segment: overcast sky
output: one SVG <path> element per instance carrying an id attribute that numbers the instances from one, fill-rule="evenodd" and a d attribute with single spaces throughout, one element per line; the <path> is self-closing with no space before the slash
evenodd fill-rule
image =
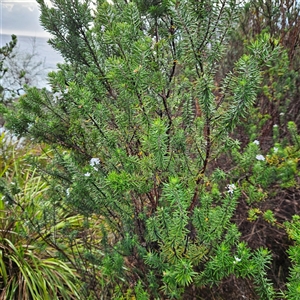
<path id="1" fill-rule="evenodd" d="M 0 0 L 0 47 L 3 47 L 6 43 L 10 41 L 10 35 L 14 34 L 17 35 L 18 40 L 16 50 L 17 52 L 22 54 L 27 53 L 31 54 L 33 50 L 36 54 L 33 60 L 37 62 L 44 61 L 45 75 L 44 77 L 39 79 L 39 86 L 43 87 L 47 85 L 46 74 L 50 71 L 56 69 L 56 64 L 63 62 L 63 60 L 59 53 L 54 50 L 47 42 L 49 35 L 41 26 L 39 20 L 40 12 L 37 3 L 33 0 Z M 32 38 L 37 38 L 36 40 Z"/>
<path id="2" fill-rule="evenodd" d="M 39 18 L 40 12 L 37 4 L 35 1 L 25 0 L 0 0 L 0 34 L 10 34 L 23 35 L 35 37 L 39 37 L 43 36 L 45 37 L 49 36 L 40 25 Z"/>

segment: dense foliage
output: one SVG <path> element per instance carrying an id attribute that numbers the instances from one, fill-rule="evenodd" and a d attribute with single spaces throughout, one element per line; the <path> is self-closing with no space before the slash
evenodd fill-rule
<path id="1" fill-rule="evenodd" d="M 48 41 L 66 59 L 57 71 L 49 73 L 51 91 L 29 88 L 11 110 L 5 109 L 7 125 L 14 132 L 46 147 L 45 158 L 31 154 L 31 164 L 35 166 L 43 184 L 47 183 L 44 200 L 39 204 L 43 217 L 35 217 L 36 243 L 40 239 L 58 252 L 52 257 L 60 260 L 68 287 L 74 290 L 73 298 L 79 297 L 78 290 L 83 299 L 177 299 L 208 298 L 207 290 L 224 284 L 225 279 L 231 278 L 251 287 L 246 291 L 236 291 L 232 298 L 275 299 L 279 297 L 298 299 L 299 254 L 299 221 L 296 208 L 287 219 L 278 220 L 275 207 L 265 205 L 280 192 L 291 188 L 299 197 L 299 172 L 300 138 L 297 132 L 297 119 L 286 115 L 294 108 L 297 92 L 297 75 L 291 64 L 297 65 L 297 51 L 292 52 L 281 34 L 282 26 L 276 27 L 284 11 L 274 11 L 274 18 L 262 13 L 265 19 L 259 17 L 260 12 L 276 6 L 275 0 L 261 6 L 255 1 L 244 3 L 236 1 L 99 1 L 95 4 L 87 1 L 52 0 L 50 7 L 47 1 L 38 0 L 41 11 L 41 23 L 53 37 Z M 264 242 L 252 246 L 248 238 L 260 231 L 257 223 L 295 239 L 295 245 L 284 248 L 292 264 L 284 267 L 289 274 L 280 279 L 285 285 L 276 283 L 270 272 L 275 270 L 273 249 L 266 236 L 260 235 Z M 288 8 L 287 20 L 297 20 L 294 14 L 297 4 Z M 240 224 L 252 226 L 252 233 L 246 233 Z M 29 213 L 31 199 L 21 207 Z M 6 187 L 2 193 L 6 197 L 12 193 Z M 47 272 L 42 269 L 31 272 L 38 275 Z M 50 282 L 57 282 L 57 274 L 52 274 Z M 48 232 L 46 241 L 42 225 L 47 227 Z M 264 26 L 264 31 L 257 27 L 258 19 Z M 49 226 L 52 216 L 59 219 Z M 74 279 L 81 277 L 82 286 Z"/>
<path id="2" fill-rule="evenodd" d="M 67 257 L 64 253 L 67 244 L 64 240 L 64 247 L 61 246 L 62 237 L 61 230 L 67 224 L 71 227 L 78 227 L 82 221 L 80 216 L 67 216 L 62 210 L 58 208 L 50 214 L 48 207 L 52 205 L 46 195 L 49 187 L 47 183 L 29 163 L 28 157 L 35 156 L 38 149 L 25 144 L 24 140 L 18 140 L 7 131 L 2 131 L 0 138 L 0 198 L 0 273 L 1 277 L 0 288 L 0 299 L 36 299 L 79 299 L 79 280 L 71 261 L 64 262 L 58 255 Z M 41 156 L 40 161 L 46 160 Z"/>

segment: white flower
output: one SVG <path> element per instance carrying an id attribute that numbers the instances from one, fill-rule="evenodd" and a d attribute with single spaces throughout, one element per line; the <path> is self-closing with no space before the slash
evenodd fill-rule
<path id="1" fill-rule="evenodd" d="M 91 166 L 94 166 L 100 164 L 100 159 L 98 158 L 91 158 L 90 163 Z"/>
<path id="2" fill-rule="evenodd" d="M 70 188 L 66 189 L 66 195 L 69 196 L 70 194 L 70 189 L 68 189 Z"/>
<path id="3" fill-rule="evenodd" d="M 278 126 L 279 125 L 275 124 L 274 123 L 273 128 L 277 128 Z"/>
<path id="4" fill-rule="evenodd" d="M 94 169 L 94 170 L 98 171 L 98 168 L 94 166 L 101 164 L 100 163 L 100 159 L 98 158 L 91 158 L 90 163 L 90 167 L 91 165 Z"/>
<path id="5" fill-rule="evenodd" d="M 232 195 L 234 191 L 235 189 L 236 191 L 236 186 L 233 184 L 229 184 L 227 185 L 228 193 Z"/>
<path id="6" fill-rule="evenodd" d="M 235 258 L 234 256 L 235 260 L 234 263 L 237 263 L 241 261 L 241 259 L 235 256 Z"/>
<path id="7" fill-rule="evenodd" d="M 257 140 L 255 140 L 254 139 L 253 144 L 259 145 L 261 143 Z"/>
<path id="8" fill-rule="evenodd" d="M 276 147 L 273 148 L 274 153 L 277 153 L 278 152 L 278 148 Z"/>
<path id="9" fill-rule="evenodd" d="M 86 177 L 88 177 L 92 174 L 88 172 L 83 175 Z"/>
<path id="10" fill-rule="evenodd" d="M 256 154 L 256 159 L 260 161 L 264 161 L 265 159 L 265 157 L 263 155 L 259 154 L 257 156 Z"/>

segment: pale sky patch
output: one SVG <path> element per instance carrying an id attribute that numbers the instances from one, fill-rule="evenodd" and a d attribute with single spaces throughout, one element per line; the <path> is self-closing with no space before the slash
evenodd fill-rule
<path id="1" fill-rule="evenodd" d="M 11 11 L 14 5 L 13 3 L 1 3 L 2 7 L 3 9 L 3 7 L 7 9 L 9 11 Z"/>
<path id="2" fill-rule="evenodd" d="M 18 36 L 22 35 L 22 36 L 45 37 L 50 37 L 50 35 L 45 31 L 41 25 L 39 20 L 40 14 L 39 7 L 36 1 L 24 0 L 0 0 L 0 34 L 9 35 L 14 34 Z"/>
<path id="3" fill-rule="evenodd" d="M 18 36 L 23 35 L 23 36 L 44 37 L 50 37 L 50 34 L 46 32 L 40 23 L 39 19 L 40 15 L 39 6 L 35 0 L 0 0 L 0 35 L 10 35 L 14 34 Z M 50 8 L 52 5 L 51 0 L 45 0 L 45 2 Z M 112 1 L 106 0 L 110 3 Z"/>

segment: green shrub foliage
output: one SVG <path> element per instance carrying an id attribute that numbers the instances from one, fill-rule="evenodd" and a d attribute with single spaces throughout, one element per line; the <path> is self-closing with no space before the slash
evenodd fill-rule
<path id="1" fill-rule="evenodd" d="M 52 36 L 49 42 L 65 59 L 65 63 L 58 66 L 58 71 L 48 74 L 52 92 L 30 88 L 7 116 L 10 128 L 17 133 L 51 145 L 54 153 L 44 171 L 51 175 L 55 198 L 85 217 L 96 216 L 103 221 L 97 241 L 86 258 L 97 270 L 95 294 L 112 299 L 128 299 L 181 298 L 188 290 L 216 284 L 231 274 L 253 280 L 261 299 L 273 299 L 274 290 L 266 275 L 271 256 L 268 250 L 262 248 L 252 251 L 242 242 L 236 225 L 231 220 L 242 192 L 247 195 L 250 204 L 264 198 L 264 188 L 280 176 L 283 184 L 289 182 L 286 168 L 276 175 L 266 161 L 257 144 L 251 142 L 242 152 L 232 134 L 238 124 L 246 121 L 254 105 L 263 80 L 263 75 L 283 53 L 277 41 L 265 33 L 248 42 L 244 52 L 229 72 L 220 79 L 219 67 L 225 54 L 230 34 L 237 23 L 241 6 L 235 1 L 99 1 L 95 4 L 88 1 L 53 0 L 51 6 L 42 0 L 38 0 L 41 11 L 41 23 Z M 226 172 L 215 163 L 228 153 L 242 167 Z M 241 172 L 246 172 L 258 185 L 252 185 L 243 179 Z M 272 214 L 266 213 L 265 218 L 272 221 Z M 292 161 L 289 172 L 295 172 Z"/>

